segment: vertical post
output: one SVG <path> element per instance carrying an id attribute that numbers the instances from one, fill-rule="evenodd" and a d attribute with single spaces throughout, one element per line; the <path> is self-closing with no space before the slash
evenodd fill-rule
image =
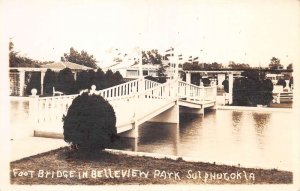
<path id="1" fill-rule="evenodd" d="M 91 88 L 89 95 L 90 94 L 91 95 L 96 93 L 96 85 L 92 85 Z"/>
<path id="2" fill-rule="evenodd" d="M 190 96 L 190 90 L 191 78 L 191 74 L 192 73 L 188 72 L 186 74 L 186 82 L 187 84 L 186 89 L 187 87 L 186 92 L 187 100 L 189 100 Z"/>
<path id="3" fill-rule="evenodd" d="M 77 71 L 75 71 L 74 74 L 74 79 L 76 82 L 77 78 Z"/>
<path id="4" fill-rule="evenodd" d="M 20 89 L 19 94 L 20 96 L 24 96 L 24 92 L 25 80 L 25 71 L 23 70 L 19 70 L 19 87 Z"/>
<path id="5" fill-rule="evenodd" d="M 45 71 L 41 71 L 41 82 L 40 80 L 41 88 L 41 95 L 43 95 L 43 90 L 44 92 L 43 88 L 44 80 L 45 75 Z"/>
<path id="6" fill-rule="evenodd" d="M 39 96 L 37 94 L 37 90 L 32 88 L 31 93 L 33 95 L 29 96 L 29 116 L 30 122 L 32 123 L 33 131 L 31 132 L 34 132 L 34 130 L 38 125 L 38 100 Z"/>
<path id="7" fill-rule="evenodd" d="M 232 104 L 233 100 L 232 95 L 233 97 L 233 73 L 229 73 L 228 84 L 229 82 L 229 104 Z"/>

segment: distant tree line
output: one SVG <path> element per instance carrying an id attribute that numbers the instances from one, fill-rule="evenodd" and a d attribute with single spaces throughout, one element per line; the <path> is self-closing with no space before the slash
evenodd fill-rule
<path id="1" fill-rule="evenodd" d="M 69 68 L 65 68 L 57 73 L 49 69 L 46 71 L 44 79 L 43 87 L 44 91 L 44 95 L 53 95 L 53 87 L 55 87 L 55 91 L 60 91 L 66 94 L 74 94 L 78 93 L 82 90 L 86 89 L 90 89 L 92 85 L 96 85 L 96 89 L 99 90 L 111 87 L 120 84 L 124 82 L 122 75 L 118 71 L 114 73 L 109 69 L 105 74 L 100 68 L 96 72 L 93 70 L 88 70 L 79 72 L 78 71 L 76 81 L 73 72 Z M 31 73 L 26 87 L 26 91 L 25 91 L 27 95 L 31 95 L 31 91 L 33 88 L 37 89 L 39 95 L 41 91 L 40 83 L 41 79 L 40 78 L 40 73 L 36 72 Z"/>

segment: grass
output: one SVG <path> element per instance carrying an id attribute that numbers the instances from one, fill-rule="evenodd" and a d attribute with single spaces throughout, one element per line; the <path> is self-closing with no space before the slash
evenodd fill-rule
<path id="1" fill-rule="evenodd" d="M 132 184 L 225 184 L 291 184 L 293 177 L 292 172 L 282 171 L 274 169 L 269 170 L 249 168 L 245 168 L 223 165 L 217 165 L 209 163 L 195 162 L 187 162 L 180 158 L 177 160 L 165 159 L 158 159 L 147 157 L 140 157 L 121 154 L 116 154 L 103 151 L 95 152 L 91 154 L 84 154 L 76 152 L 71 152 L 67 147 L 62 148 L 12 162 L 11 163 L 11 171 L 10 175 L 12 184 L 31 185 L 55 185 L 59 184 L 68 185 L 109 185 Z M 32 176 L 23 176 L 26 171 L 32 171 Z M 58 177 L 63 170 L 67 178 Z M 45 171 L 48 171 L 52 174 L 45 178 Z M 93 172 L 97 172 L 99 176 L 97 178 L 93 177 Z M 148 173 L 147 176 L 139 175 L 140 172 Z M 104 173 L 112 171 L 112 177 Z M 84 178 L 82 176 L 86 172 L 88 177 Z M 119 177 L 121 173 L 124 173 L 125 177 Z M 73 177 L 70 177 L 70 170 L 73 174 Z M 43 177 L 38 177 L 38 175 L 43 175 Z M 228 179 L 229 175 L 233 176 Z"/>

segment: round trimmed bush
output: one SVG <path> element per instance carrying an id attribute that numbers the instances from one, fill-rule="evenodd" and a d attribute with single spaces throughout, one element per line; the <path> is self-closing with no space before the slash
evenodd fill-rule
<path id="1" fill-rule="evenodd" d="M 68 143 L 74 148 L 79 148 L 77 149 L 91 151 L 95 149 L 103 149 L 110 145 L 113 141 L 117 134 L 116 125 L 116 118 L 115 113 L 113 107 L 109 104 L 110 103 L 100 96 L 94 94 L 90 95 L 87 93 L 83 93 L 74 99 L 71 105 L 68 110 L 67 115 L 63 117 L 64 125 L 63 124 L 64 132 L 64 140 Z"/>

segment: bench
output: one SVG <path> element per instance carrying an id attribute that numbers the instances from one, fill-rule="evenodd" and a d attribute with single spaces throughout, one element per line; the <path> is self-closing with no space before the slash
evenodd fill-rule
<path id="1" fill-rule="evenodd" d="M 62 96 L 63 94 L 63 92 L 57 91 L 55 91 L 55 87 L 53 87 L 53 96 L 57 96 L 55 95 Z"/>

